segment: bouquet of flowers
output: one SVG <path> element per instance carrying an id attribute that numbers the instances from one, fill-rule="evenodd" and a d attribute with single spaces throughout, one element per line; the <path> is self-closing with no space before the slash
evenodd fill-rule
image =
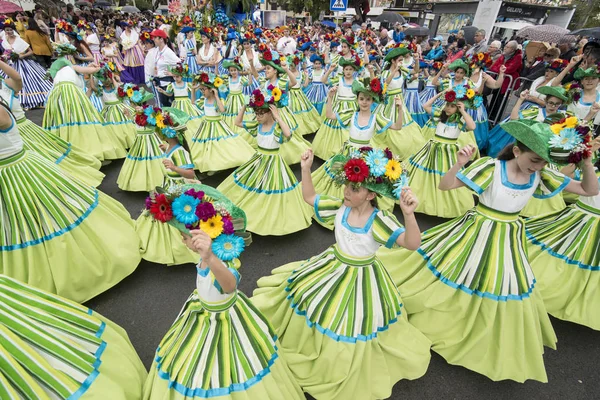
<path id="1" fill-rule="evenodd" d="M 574 81 L 570 83 L 569 83 L 564 86 L 565 91 L 566 89 L 567 99 L 568 97 L 567 104 L 569 104 L 579 101 L 582 95 L 582 91 L 583 89 L 579 82 L 575 81 Z"/>
<path id="2" fill-rule="evenodd" d="M 126 98 L 133 104 L 139 106 L 145 106 L 147 102 L 153 98 L 153 94 L 148 92 L 143 88 L 141 88 L 137 85 L 128 83 L 118 88 L 117 93 L 118 97 L 122 99 Z"/>
<path id="3" fill-rule="evenodd" d="M 160 107 L 149 105 L 145 105 L 143 106 L 138 106 L 135 108 L 136 114 L 134 118 L 134 123 L 140 127 L 147 128 L 155 128 L 161 131 L 168 127 L 173 126 L 173 122 L 169 114 L 164 112 Z M 168 136 L 166 132 L 164 136 Z"/>
<path id="4" fill-rule="evenodd" d="M 492 66 L 493 62 L 493 61 L 489 53 L 477 53 L 472 55 L 471 62 L 471 68 L 479 67 L 480 68 L 484 70 Z"/>
<path id="5" fill-rule="evenodd" d="M 403 188 L 408 185 L 408 175 L 406 169 L 402 167 L 401 162 L 398 157 L 393 155 L 389 149 L 382 150 L 366 146 L 356 150 L 351 150 L 348 156 L 342 154 L 334 156 L 331 169 L 334 176 L 334 181 L 336 185 L 351 185 L 354 187 L 364 187 L 383 196 L 395 199 L 399 199 Z"/>
<path id="6" fill-rule="evenodd" d="M 593 138 L 593 132 L 588 123 L 579 119 L 575 116 L 571 116 L 563 117 L 562 114 L 555 114 L 547 117 L 546 119 L 550 124 L 553 135 L 549 141 L 550 155 L 551 159 L 560 164 L 571 163 L 577 164 L 584 159 L 591 156 L 591 142 Z"/>
<path id="7" fill-rule="evenodd" d="M 187 235 L 191 229 L 201 229 L 213 239 L 212 246 L 213 253 L 220 259 L 224 261 L 231 261 L 238 258 L 251 241 L 251 235 L 245 232 L 246 218 L 244 212 L 233 204 L 228 199 L 215 189 L 204 185 L 183 185 L 174 187 L 166 191 L 158 186 L 145 201 L 145 211 L 155 220 L 162 223 L 168 223 Z"/>
<path id="8" fill-rule="evenodd" d="M 4 61 L 8 61 L 15 62 L 18 60 L 19 60 L 19 54 L 9 49 L 8 49 L 6 50 L 5 50 L 2 56 L 2 58 Z"/>
<path id="9" fill-rule="evenodd" d="M 269 105 L 274 105 L 278 108 L 286 107 L 289 103 L 289 97 L 287 93 L 279 88 L 270 84 L 267 88 L 266 92 L 261 91 L 261 89 L 255 89 L 252 93 L 249 99 L 249 106 L 252 108 L 269 108 Z"/>

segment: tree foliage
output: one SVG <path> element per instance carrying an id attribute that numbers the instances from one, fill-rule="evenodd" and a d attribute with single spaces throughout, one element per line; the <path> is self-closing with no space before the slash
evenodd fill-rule
<path id="1" fill-rule="evenodd" d="M 568 29 L 573 30 L 583 28 L 600 27 L 600 2 L 596 0 L 575 0 L 573 4 L 577 7 Z"/>

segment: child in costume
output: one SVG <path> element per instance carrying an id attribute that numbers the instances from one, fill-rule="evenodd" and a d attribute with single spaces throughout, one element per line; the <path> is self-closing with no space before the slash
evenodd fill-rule
<path id="1" fill-rule="evenodd" d="M 296 119 L 299 125 L 296 133 L 302 135 L 314 133 L 318 130 L 321 124 L 320 115 L 316 109 L 302 90 L 303 85 L 308 81 L 308 74 L 298 69 L 302 56 L 300 52 L 287 57 L 287 64 L 289 67 L 289 73 L 296 78 L 296 85 L 290 86 L 289 92 L 290 101 L 289 107 Z"/>
<path id="2" fill-rule="evenodd" d="M 547 162 L 556 162 L 552 155 L 557 151 L 563 156 L 564 149 L 554 149 L 555 137 L 549 125 L 532 121 L 509 121 L 502 127 L 516 138 L 518 144 L 508 147 L 498 160 L 484 157 L 463 168 L 474 154 L 474 146 L 468 146 L 460 150 L 455 163 L 440 181 L 440 190 L 468 187 L 479 196 L 479 204 L 464 215 L 426 231 L 417 252 L 381 250 L 378 255 L 402 293 L 411 322 L 433 342 L 433 349 L 451 364 L 460 365 L 486 376 L 495 381 L 509 379 L 521 382 L 530 379 L 547 382 L 543 359 L 544 345 L 555 349 L 556 338 L 527 256 L 524 222 L 517 215 L 532 196 L 543 198 L 557 195 L 563 190 L 590 196 L 598 194 L 598 184 L 591 162 L 585 161 L 583 182 L 576 182 L 557 172 L 544 168 Z"/>
<path id="3" fill-rule="evenodd" d="M 62 297 L 30 286 L 4 275 L 0 275 L 0 309 L 3 315 L 0 334 L 5 345 L 0 347 L 0 357 L 2 361 L 2 383 L 0 389 L 3 399 L 54 399 L 63 400 L 77 398 L 83 399 L 104 398 L 108 395 L 115 400 L 140 399 L 147 373 L 124 329 L 88 308 Z"/>
<path id="4" fill-rule="evenodd" d="M 382 84 L 385 89 L 384 94 L 384 101 L 378 105 L 380 112 L 388 119 L 392 121 L 397 121 L 401 117 L 396 113 L 401 111 L 403 114 L 401 119 L 403 123 L 400 129 L 391 129 L 384 135 L 379 135 L 372 140 L 372 144 L 376 147 L 383 148 L 389 148 L 403 160 L 407 159 L 419 149 L 424 143 L 421 133 L 420 126 L 413 120 L 411 115 L 406 107 L 399 109 L 395 107 L 396 99 L 400 99 L 403 104 L 406 104 L 404 99 L 403 92 L 404 81 L 409 78 L 408 70 L 403 65 L 403 56 L 410 55 L 410 50 L 403 43 L 396 47 L 391 49 L 386 55 L 384 60 L 388 63 L 381 78 Z M 415 64 L 417 73 L 418 73 L 418 64 Z"/>
<path id="5" fill-rule="evenodd" d="M 203 111 L 203 116 L 199 127 L 193 135 L 191 146 L 191 154 L 196 168 L 202 172 L 212 172 L 240 166 L 253 156 L 254 150 L 244 139 L 230 129 L 223 119 L 221 114 L 225 112 L 225 108 L 218 94 L 218 88 L 224 83 L 222 79 L 212 74 L 203 73 L 196 77 L 201 89 L 203 96 L 200 100 L 200 107 Z"/>
<path id="6" fill-rule="evenodd" d="M 0 102 L 0 181 L 0 202 L 4 211 L 3 221 L 0 225 L 0 273 L 78 302 L 84 302 L 112 287 L 134 271 L 140 261 L 139 240 L 128 212 L 119 202 L 63 172 L 55 164 L 32 151 L 24 150 L 17 124 L 8 107 Z"/>
<path id="7" fill-rule="evenodd" d="M 232 61 L 238 57 L 237 40 L 238 34 L 234 25 L 227 28 L 227 34 L 225 39 L 225 43 L 221 47 L 221 59 L 218 67 L 220 75 L 226 75 L 228 72 L 228 68 L 223 64 L 234 62 Z"/>
<path id="8" fill-rule="evenodd" d="M 400 130 L 402 126 L 402 115 L 398 113 L 399 119 L 393 123 L 384 116 L 381 112 L 373 111 L 373 103 L 382 101 L 382 88 L 379 79 L 370 80 L 366 78 L 363 82 L 355 80 L 352 86 L 352 92 L 356 95 L 359 111 L 349 109 L 338 112 L 333 111 L 333 99 L 338 89 L 335 87 L 330 90 L 326 107 L 327 118 L 332 119 L 336 118 L 342 127 L 349 130 L 349 139 L 337 153 L 347 155 L 360 148 L 370 146 L 373 137 L 377 134 L 381 134 L 390 129 Z M 332 169 L 336 156 L 333 156 L 318 168 L 312 175 L 316 190 L 325 195 L 337 198 L 343 198 L 343 189 L 335 183 L 334 176 Z M 395 204 L 382 198 L 380 208 L 391 211 Z M 333 229 L 333 221 L 316 218 L 317 222 L 329 229 Z M 394 106 L 401 112 L 402 103 L 400 98 L 396 98 Z"/>
<path id="9" fill-rule="evenodd" d="M 148 192 L 163 184 L 165 170 L 163 164 L 165 153 L 160 149 L 161 141 L 156 133 L 156 129 L 166 128 L 165 116 L 160 108 L 152 106 L 146 103 L 153 98 L 152 94 L 137 86 L 126 84 L 123 88 L 123 94 L 135 107 L 135 114 L 133 119 L 136 126 L 136 138 L 127 155 L 117 179 L 117 184 L 121 190 L 130 191 L 143 191 Z"/>
<path id="10" fill-rule="evenodd" d="M 310 69 L 308 72 L 308 78 L 304 86 L 304 91 L 308 99 L 314 106 L 319 114 L 323 116 L 323 111 L 327 96 L 329 75 L 335 71 L 329 68 L 324 70 L 324 59 L 322 55 L 318 54 L 314 54 L 310 57 L 310 61 L 312 64 Z M 324 118 L 320 117 L 317 121 L 321 122 Z M 320 159 L 321 157 L 317 154 Z M 326 155 L 325 159 L 328 158 Z"/>
<path id="11" fill-rule="evenodd" d="M 120 23 L 124 29 L 121 35 L 120 39 L 123 50 L 123 64 L 127 73 L 123 78 L 124 82 L 136 84 L 142 84 L 145 82 L 144 65 L 144 55 L 138 32 L 133 27 L 133 21 L 124 21 Z"/>
<path id="12" fill-rule="evenodd" d="M 195 28 L 190 26 L 184 26 L 180 32 L 185 35 L 185 40 L 184 38 L 183 44 L 186 50 L 185 64 L 187 65 L 187 69 L 189 74 L 185 78 L 187 79 L 192 77 L 199 73 L 200 69 L 197 60 L 197 54 L 196 41 L 194 37 Z"/>
<path id="13" fill-rule="evenodd" d="M 444 174 L 456 161 L 456 156 L 459 150 L 458 139 L 466 131 L 472 131 L 475 127 L 474 122 L 466 110 L 467 107 L 473 107 L 472 102 L 465 91 L 458 93 L 452 90 L 447 90 L 440 93 L 426 103 L 423 107 L 432 117 L 436 124 L 435 134 L 415 155 L 410 158 L 410 174 L 409 183 L 421 200 L 416 212 L 447 218 L 458 217 L 474 206 L 473 196 L 465 187 L 451 192 L 443 192 L 438 189 L 439 184 Z M 432 106 L 440 98 L 445 99 L 445 105 L 440 109 Z M 479 96 L 474 100 L 483 101 Z M 461 86 L 456 89 L 464 88 Z"/>
<path id="14" fill-rule="evenodd" d="M 243 105 L 234 124 L 247 130 L 257 141 L 258 151 L 250 160 L 236 170 L 219 185 L 218 189 L 242 209 L 248 217 L 248 230 L 259 235 L 286 235 L 309 227 L 311 223 L 311 210 L 302 199 L 300 186 L 293 173 L 279 153 L 280 145 L 290 139 L 291 131 L 277 110 L 282 104 L 282 98 L 288 94 L 284 92 L 279 99 L 275 101 L 274 97 L 257 90 L 251 96 L 249 106 L 255 110 L 256 121 L 248 122 L 244 121 L 246 105 Z"/>
<path id="15" fill-rule="evenodd" d="M 178 191 L 166 195 L 155 193 L 147 202 L 163 205 L 155 210 L 154 217 L 159 221 L 164 221 L 165 214 L 170 216 L 170 224 L 177 224 L 185 232 L 184 243 L 191 249 L 200 254 L 201 260 L 197 265 L 196 288 L 190 296 L 176 320 L 159 344 L 144 390 L 144 400 L 217 398 L 225 400 L 245 399 L 250 400 L 304 400 L 300 386 L 296 383 L 279 350 L 280 346 L 268 320 L 262 315 L 243 293 L 237 290 L 240 279 L 238 258 L 251 238 L 245 231 L 245 214 L 217 190 L 204 185 L 185 185 Z M 184 228 L 184 224 L 192 228 L 191 232 Z"/>
<path id="16" fill-rule="evenodd" d="M 348 110 L 354 111 L 357 109 L 356 98 L 356 94 L 353 93 L 352 86 L 355 79 L 354 75 L 362 66 L 361 60 L 357 57 L 351 60 L 344 58 L 340 58 L 339 61 L 343 67 L 343 74 L 330 81 L 332 87 L 336 87 L 336 96 L 333 100 L 332 109 L 334 113 L 343 113 Z M 325 160 L 338 153 L 340 148 L 342 148 L 348 139 L 348 130 L 343 127 L 335 117 L 328 118 L 325 106 L 323 111 L 325 115 L 325 119 L 315 136 L 314 143 L 317 150 L 317 156 Z M 338 69 L 337 64 L 331 63 L 327 73 L 331 74 Z M 330 101 L 328 96 L 327 101 Z"/>
<path id="17" fill-rule="evenodd" d="M 437 94 L 437 86 L 433 84 L 433 80 L 439 70 L 440 71 L 444 65 L 440 62 L 435 62 L 431 64 L 425 72 L 426 74 L 425 84 L 423 89 L 419 95 L 421 102 L 421 104 L 425 104 L 426 102 Z M 424 125 L 420 127 L 424 128 Z"/>
<path id="18" fill-rule="evenodd" d="M 412 52 L 416 52 L 417 48 L 413 43 L 410 43 L 405 46 L 409 51 L 404 54 L 401 64 L 401 70 L 406 71 L 405 82 L 406 87 L 403 93 L 407 110 L 414 122 L 416 122 L 420 128 L 424 126 L 428 119 L 428 115 L 424 110 L 422 105 L 423 103 L 419 95 L 419 88 L 420 80 L 419 78 L 421 66 L 425 66 L 419 62 L 418 54 L 412 54 Z"/>
<path id="19" fill-rule="evenodd" d="M 159 145 L 166 155 L 162 161 L 164 168 L 164 179 L 161 189 L 167 191 L 174 190 L 176 186 L 183 185 L 186 179 L 195 179 L 194 167 L 189 152 L 189 148 L 184 133 L 189 116 L 179 109 L 171 108 L 163 108 L 162 113 L 170 125 L 156 131 L 166 143 Z M 170 265 L 177 265 L 197 262 L 197 254 L 188 248 L 181 240 L 181 233 L 175 226 L 155 222 L 149 211 L 143 211 L 136 221 L 136 231 L 141 239 L 141 254 L 143 259 L 156 263 Z"/>
<path id="20" fill-rule="evenodd" d="M 280 339 L 282 351 L 296 379 L 303 389 L 316 399 L 369 399 L 390 397 L 393 384 L 402 379 L 417 379 L 426 372 L 430 358 L 430 343 L 406 318 L 400 295 L 387 272 L 374 254 L 380 246 L 416 249 L 420 242 L 420 231 L 413 213 L 418 201 L 404 183 L 399 161 L 388 151 L 360 149 L 348 156 L 340 156 L 336 159 L 335 172 L 337 183 L 344 184 L 343 200 L 315 193 L 311 178 L 312 150 L 303 154 L 302 169 L 302 187 L 304 200 L 314 208 L 319 220 L 334 220 L 336 244 L 306 261 L 294 262 L 275 269 L 273 275 L 259 279 L 252 301 L 272 322 Z M 376 207 L 377 194 L 400 200 L 406 228 L 401 225 L 393 215 Z M 391 173 L 387 173 L 386 165 L 391 163 L 396 167 Z M 376 159 L 381 163 L 370 163 L 369 158 Z"/>

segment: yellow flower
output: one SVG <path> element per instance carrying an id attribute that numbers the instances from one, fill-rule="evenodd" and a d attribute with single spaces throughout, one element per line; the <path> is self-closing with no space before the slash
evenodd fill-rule
<path id="1" fill-rule="evenodd" d="M 383 89 L 382 90 L 382 94 L 384 94 L 385 95 L 387 91 L 388 86 L 387 83 L 384 83 Z"/>
<path id="2" fill-rule="evenodd" d="M 567 91 L 571 89 L 571 85 L 573 84 L 569 83 L 564 86 L 565 90 L 567 90 Z"/>
<path id="3" fill-rule="evenodd" d="M 478 53 L 478 55 L 477 56 L 479 61 L 482 61 L 483 60 L 485 56 L 484 53 Z"/>
<path id="4" fill-rule="evenodd" d="M 472 99 L 475 95 L 475 91 L 472 89 L 468 89 L 466 93 L 466 95 L 468 99 Z"/>
<path id="5" fill-rule="evenodd" d="M 554 134 L 557 135 L 561 132 L 564 127 L 562 124 L 553 124 L 552 126 L 551 124 L 551 129 Z"/>
<path id="6" fill-rule="evenodd" d="M 566 127 L 569 128 L 574 128 L 578 125 L 578 121 L 577 117 L 573 116 L 571 117 L 566 118 L 565 123 Z"/>
<path id="7" fill-rule="evenodd" d="M 214 82 L 214 86 L 217 88 L 219 88 L 224 82 L 220 77 L 216 77 L 218 78 L 215 78 Z"/>
<path id="8" fill-rule="evenodd" d="M 272 90 L 272 92 L 273 98 L 276 102 L 280 100 L 282 95 L 282 91 L 277 87 Z"/>
<path id="9" fill-rule="evenodd" d="M 134 89 L 130 88 L 127 91 L 127 95 L 128 97 L 132 97 L 133 95 L 133 90 Z"/>
<path id="10" fill-rule="evenodd" d="M 115 66 L 113 62 L 109 62 L 108 65 L 109 69 L 112 71 L 116 70 L 115 69 Z"/>
<path id="11" fill-rule="evenodd" d="M 163 114 L 157 114 L 155 118 L 156 122 L 156 126 L 161 129 L 166 127 L 165 123 L 164 122 L 164 118 Z"/>
<path id="12" fill-rule="evenodd" d="M 399 162 L 393 159 L 390 159 L 387 163 L 386 165 L 386 169 L 385 176 L 389 178 L 389 179 L 393 181 L 397 180 L 400 176 L 402 172 L 402 168 Z"/>
<path id="13" fill-rule="evenodd" d="M 206 233 L 213 239 L 217 237 L 222 233 L 223 229 L 223 223 L 221 215 L 218 214 L 206 221 L 200 221 L 200 229 Z"/>

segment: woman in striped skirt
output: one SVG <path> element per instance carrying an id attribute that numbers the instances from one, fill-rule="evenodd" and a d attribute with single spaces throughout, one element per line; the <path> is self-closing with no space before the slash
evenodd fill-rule
<path id="1" fill-rule="evenodd" d="M 134 271 L 141 259 L 139 252 L 139 240 L 128 212 L 121 204 L 90 186 L 86 185 L 64 173 L 53 163 L 34 152 L 25 150 L 14 118 L 3 104 L 0 108 L 0 207 L 5 210 L 3 222 L 0 226 L 0 273 L 78 302 L 84 302 L 112 287 Z"/>
<path id="2" fill-rule="evenodd" d="M 19 132 L 23 141 L 24 149 L 34 151 L 43 157 L 56 164 L 65 172 L 91 186 L 96 187 L 100 185 L 104 177 L 103 173 L 99 171 L 101 164 L 99 160 L 92 156 L 86 154 L 72 145 L 40 127 L 27 118 L 16 94 L 21 89 L 21 78 L 18 72 L 4 62 L 0 61 L 0 69 L 7 77 L 1 82 L 0 97 L 8 105 L 17 121 Z"/>
<path id="3" fill-rule="evenodd" d="M 6 56 L 11 60 L 13 67 L 20 74 L 23 79 L 23 86 L 19 93 L 20 104 L 27 109 L 41 107 L 45 105 L 48 94 L 52 88 L 52 82 L 46 78 L 46 70 L 33 58 L 34 54 L 29 44 L 15 34 L 15 27 L 11 20 L 7 18 L 8 25 L 5 20 L 4 29 L 5 35 L 2 41 L 2 47 L 6 53 L 10 53 Z"/>
<path id="4" fill-rule="evenodd" d="M 243 293 L 237 290 L 240 279 L 238 258 L 241 250 L 229 250 L 222 245 L 221 237 L 235 235 L 220 235 L 213 240 L 209 234 L 200 230 L 192 230 L 184 239 L 185 244 L 200 255 L 201 260 L 196 267 L 196 288 L 188 299 L 179 315 L 160 343 L 145 386 L 143 398 L 147 400 L 181 400 L 217 398 L 221 400 L 304 400 L 303 392 L 295 381 L 281 353 L 279 342 L 268 321 L 256 308 Z M 231 215 L 244 216 L 241 211 L 214 189 L 203 185 L 190 185 L 182 187 L 188 197 L 200 197 L 206 205 L 208 197 Z"/>
<path id="5" fill-rule="evenodd" d="M 141 84 L 145 84 L 144 61 L 144 55 L 138 32 L 132 27 L 132 21 L 122 22 L 122 24 L 125 28 L 120 38 L 124 54 L 124 59 L 123 64 L 128 74 L 124 78 L 124 82 L 130 83 Z"/>
<path id="6" fill-rule="evenodd" d="M 4 345 L 0 347 L 0 357 L 3 361 L 0 385 L 0 398 L 38 400 L 51 398 L 60 400 L 75 399 L 111 398 L 117 400 L 141 399 L 147 372 L 135 351 L 126 333 L 122 328 L 86 307 L 56 295 L 22 283 L 5 275 L 0 275 L 0 313 L 2 317 L 0 333 Z"/>
<path id="7" fill-rule="evenodd" d="M 548 125 L 536 122 L 510 121 L 502 127 L 516 138 L 517 144 L 507 148 L 498 160 L 487 157 L 475 161 L 467 168 L 461 169 L 474 155 L 473 145 L 461 149 L 454 164 L 440 182 L 440 190 L 446 190 L 467 187 L 479 196 L 479 204 L 462 216 L 426 231 L 417 252 L 381 250 L 378 255 L 403 295 L 410 321 L 433 342 L 433 349 L 451 364 L 460 365 L 497 381 L 508 379 L 520 382 L 530 379 L 546 382 L 547 378 L 543 360 L 544 346 L 555 348 L 556 337 L 549 318 L 533 271 L 529 263 L 526 247 L 525 226 L 518 214 L 531 197 L 548 198 L 564 190 L 589 196 L 598 194 L 598 184 L 591 161 L 584 159 L 584 182 L 576 182 L 557 172 L 544 168 L 547 162 L 556 161 L 551 158 L 550 141 L 555 136 Z"/>
<path id="8" fill-rule="evenodd" d="M 304 135 L 315 133 L 320 128 L 321 124 L 320 115 L 302 90 L 304 83 L 307 82 L 308 76 L 306 72 L 298 70 L 301 54 L 297 53 L 287 57 L 287 63 L 289 66 L 289 71 L 296 79 L 296 84 L 289 87 L 289 98 L 290 96 L 289 109 L 295 117 L 298 123 L 298 128 L 295 134 Z"/>
<path id="9" fill-rule="evenodd" d="M 249 106 L 253 108 L 257 121 L 243 121 L 246 113 L 246 104 L 241 108 L 235 122 L 236 126 L 247 130 L 250 135 L 256 138 L 258 151 L 250 160 L 237 169 L 219 185 L 218 189 L 245 211 L 248 219 L 247 230 L 262 235 L 285 235 L 308 228 L 311 223 L 311 210 L 302 199 L 300 186 L 294 175 L 279 153 L 280 145 L 290 139 L 291 133 L 285 121 L 281 117 L 275 105 L 269 106 L 268 100 L 263 93 L 257 90 L 254 94 Z M 264 96 L 262 106 L 257 96 Z"/>
<path id="10" fill-rule="evenodd" d="M 430 358 L 430 342 L 407 320 L 400 295 L 387 272 L 374 254 L 380 246 L 392 247 L 401 246 L 415 250 L 420 242 L 420 231 L 413 212 L 418 202 L 409 189 L 390 183 L 400 178 L 400 169 L 395 169 L 377 185 L 375 176 L 386 170 L 386 163 L 369 164 L 368 157 L 373 154 L 385 162 L 399 165 L 398 161 L 387 156 L 383 151 L 363 150 L 350 157 L 341 157 L 335 173 L 345 184 L 343 200 L 315 193 L 311 177 L 312 151 L 308 150 L 302 157 L 302 188 L 304 200 L 315 209 L 318 219 L 335 221 L 336 244 L 306 261 L 295 262 L 274 269 L 271 276 L 259 279 L 252 301 L 272 323 L 280 339 L 282 351 L 296 379 L 305 392 L 318 399 L 381 399 L 390 397 L 394 383 L 402 379 L 417 379 L 426 372 Z M 376 208 L 376 194 L 401 198 L 400 202 L 406 226 L 402 226 L 392 214 Z M 363 180 L 361 184 L 352 173 L 358 164 Z M 397 195 L 391 194 L 395 188 Z"/>

